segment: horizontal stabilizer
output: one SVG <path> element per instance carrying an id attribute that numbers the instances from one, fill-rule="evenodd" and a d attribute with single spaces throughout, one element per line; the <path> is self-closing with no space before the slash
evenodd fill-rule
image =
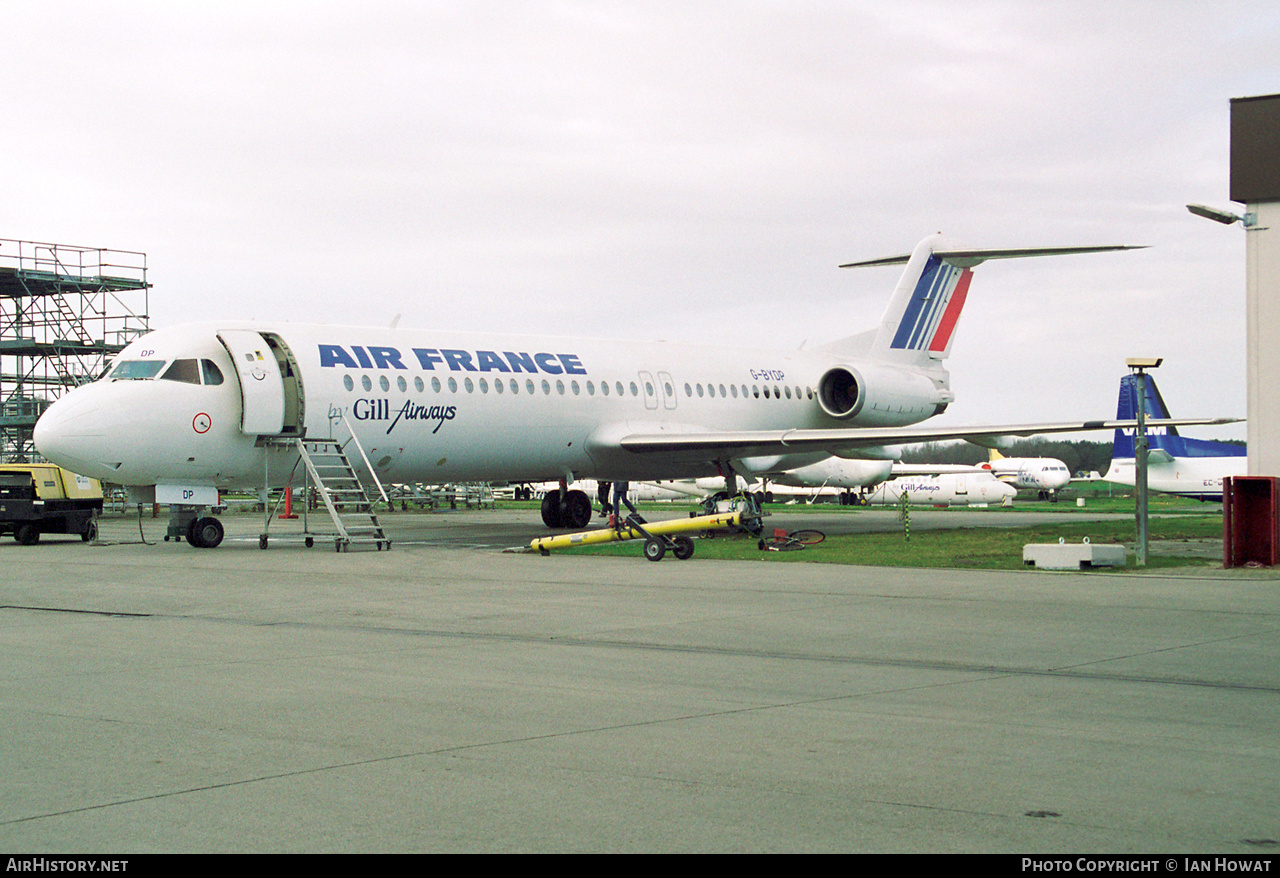
<path id="1" fill-rule="evenodd" d="M 868 352 L 870 358 L 908 368 L 940 371 L 940 363 L 949 356 L 960 316 L 967 300 L 974 268 L 987 260 L 1037 256 L 1077 254 L 1137 249 L 1126 245 L 1070 247 L 983 249 L 972 248 L 938 234 L 926 238 L 918 243 L 911 254 L 842 264 L 842 268 L 888 265 L 905 265 L 903 273 L 886 308 Z M 858 354 L 854 338 L 822 345 L 822 350 L 841 355 Z"/>
<path id="2" fill-rule="evenodd" d="M 934 250 L 933 255 L 944 261 L 961 268 L 971 268 L 987 260 L 1056 255 L 1066 255 L 1138 249 L 1146 249 L 1145 245 L 1110 245 L 1102 246 L 999 249 L 968 249 Z M 840 268 L 867 267 L 905 264 L 909 261 L 911 254 L 840 264 Z"/>

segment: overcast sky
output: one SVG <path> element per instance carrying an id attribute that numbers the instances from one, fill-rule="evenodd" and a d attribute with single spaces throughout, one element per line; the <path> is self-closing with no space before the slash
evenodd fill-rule
<path id="1" fill-rule="evenodd" d="M 1 237 L 146 251 L 153 327 L 218 318 L 386 325 L 401 313 L 400 326 L 692 340 L 790 349 L 859 332 L 877 323 L 900 268 L 838 270 L 838 263 L 905 252 L 936 230 L 978 247 L 1149 244 L 1139 252 L 988 263 L 978 268 L 949 362 L 957 398 L 944 423 L 996 423 L 1112 416 L 1125 356 L 1161 354 L 1160 386 L 1175 415 L 1245 415 L 1244 232 L 1188 215 L 1187 201 L 1228 207 L 1229 98 L 1280 93 L 1280 5 L 1274 2 L 662 2 L 219 2 L 213 3 L 1 2 L 6 40 L 0 58 Z"/>

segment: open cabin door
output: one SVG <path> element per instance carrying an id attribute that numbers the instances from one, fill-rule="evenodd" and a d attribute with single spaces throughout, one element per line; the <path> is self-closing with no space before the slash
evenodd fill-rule
<path id="1" fill-rule="evenodd" d="M 271 343 L 263 334 L 250 330 L 222 330 L 217 335 L 234 363 L 242 394 L 242 431 L 248 435 L 277 435 L 298 433 L 301 424 L 300 388 L 288 353 L 279 342 Z"/>

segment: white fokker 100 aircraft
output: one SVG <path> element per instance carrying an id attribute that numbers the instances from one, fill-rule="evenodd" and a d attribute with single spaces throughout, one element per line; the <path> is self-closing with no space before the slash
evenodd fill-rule
<path id="1" fill-rule="evenodd" d="M 101 379 L 69 392 L 50 406 L 34 429 L 40 453 L 73 471 L 129 487 L 135 500 L 201 508 L 217 503 L 217 490 L 282 482 L 298 458 L 297 448 L 262 441 L 267 437 L 345 438 L 349 423 L 381 481 L 397 483 L 493 480 L 528 481 L 561 480 L 562 489 L 543 505 L 547 525 L 586 526 L 591 516 L 588 495 L 567 488 L 574 479 L 645 480 L 722 475 L 735 491 L 736 472 L 763 473 L 805 465 L 831 455 L 881 457 L 880 445 L 963 437 L 1112 428 L 1116 422 L 906 429 L 945 410 L 954 397 L 942 361 L 948 356 L 973 267 L 987 259 L 1124 249 L 1115 247 L 991 250 L 959 249 L 936 235 L 921 242 L 911 254 L 856 265 L 907 264 L 878 329 L 808 350 L 774 351 L 674 344 L 277 323 L 210 323 L 159 329 L 127 345 Z M 192 544 L 212 547 L 222 540 L 221 524 L 207 516 L 187 531 Z"/>

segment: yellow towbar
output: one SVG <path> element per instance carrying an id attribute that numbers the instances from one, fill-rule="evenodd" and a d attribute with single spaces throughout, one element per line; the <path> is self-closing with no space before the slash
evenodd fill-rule
<path id="1" fill-rule="evenodd" d="M 672 552 L 679 559 L 684 560 L 693 555 L 693 542 L 688 536 L 677 536 L 671 540 L 666 539 L 669 535 L 734 527 L 742 525 L 743 511 L 736 511 L 686 518 L 643 523 L 641 527 L 626 525 L 618 529 L 610 528 L 533 539 L 529 548 L 545 554 L 552 550 L 636 539 L 645 539 L 645 557 L 653 561 L 661 560 L 669 543 L 673 543 Z"/>

